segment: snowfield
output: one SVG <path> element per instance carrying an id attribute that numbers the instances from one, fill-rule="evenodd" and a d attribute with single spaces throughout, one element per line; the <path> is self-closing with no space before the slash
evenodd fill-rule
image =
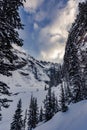
<path id="1" fill-rule="evenodd" d="M 65 113 L 59 112 L 49 121 L 44 124 L 40 126 L 39 126 L 35 129 L 33 130 L 87 130 L 87 101 L 85 100 L 86 101 L 82 101 L 80 102 L 75 104 L 71 104 L 69 107 L 69 110 L 66 112 Z"/>
<path id="2" fill-rule="evenodd" d="M 28 111 L 31 96 L 33 93 L 33 96 L 37 98 L 38 105 L 39 109 L 42 105 L 43 107 L 43 102 L 47 93 L 48 92 L 44 90 L 45 85 L 47 85 L 43 82 L 45 81 L 39 81 L 35 79 L 33 74 L 29 72 L 29 76 L 26 77 L 21 74 L 20 75 L 20 70 L 15 70 L 17 71 L 12 72 L 12 76 L 8 77 L 6 76 L 0 75 L 0 80 L 5 83 L 10 87 L 10 92 L 12 92 L 12 95 L 10 96 L 1 95 L 1 98 L 7 97 L 9 99 L 14 101 L 10 103 L 10 107 L 6 109 L 7 108 L 2 108 L 2 111 L 1 112 L 3 117 L 1 122 L 0 120 L 0 130 L 10 130 L 10 123 L 12 122 L 13 116 L 15 112 L 17 104 L 20 98 L 22 99 L 22 105 L 23 115 L 24 115 L 26 108 Z M 59 90 L 58 88 L 60 87 L 53 87 L 53 92 L 54 90 L 57 96 L 59 95 Z M 44 76 L 43 78 L 48 78 Z M 27 128 L 25 129 L 27 130 Z M 23 69 L 22 70 L 23 72 Z M 24 70 L 25 72 L 25 69 Z"/>
<path id="3" fill-rule="evenodd" d="M 38 107 L 41 108 L 41 105 L 43 108 L 43 102 L 47 93 L 48 92 L 44 90 L 45 86 L 48 87 L 48 84 L 47 85 L 46 81 L 49 82 L 50 79 L 47 73 L 47 68 L 48 70 L 51 66 L 51 63 L 49 63 L 49 66 L 44 65 L 39 61 L 38 61 L 26 53 L 22 48 L 15 45 L 13 47 L 13 53 L 18 56 L 18 59 L 16 60 L 14 60 L 14 65 L 22 65 L 20 64 L 24 61 L 26 61 L 26 65 L 25 66 L 21 68 L 17 68 L 15 71 L 11 71 L 12 76 L 6 76 L 2 74 L 0 74 L 0 81 L 4 83 L 9 86 L 10 89 L 9 90 L 11 94 L 12 92 L 11 96 L 4 95 L 0 93 L 0 98 L 6 98 L 13 101 L 14 102 L 9 103 L 9 108 L 2 108 L 1 111 L 2 117 L 2 121 L 0 121 L 0 130 L 10 130 L 10 123 L 12 122 L 13 116 L 15 112 L 17 105 L 17 104 L 20 98 L 22 100 L 22 104 L 23 116 L 25 112 L 25 111 L 29 109 L 30 100 L 32 93 L 33 95 L 33 96 L 37 98 Z M 56 94 L 56 96 L 59 96 L 59 88 L 61 87 L 53 87 L 53 90 Z M 3 58 L 5 64 L 6 62 L 9 66 L 10 64 L 10 63 L 7 59 Z M 36 71 L 36 75 L 35 73 Z M 27 128 L 25 129 L 27 130 Z"/>

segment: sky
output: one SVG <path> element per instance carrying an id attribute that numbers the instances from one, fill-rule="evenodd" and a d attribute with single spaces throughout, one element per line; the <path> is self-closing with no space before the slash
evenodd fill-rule
<path id="1" fill-rule="evenodd" d="M 74 21 L 78 12 L 78 4 L 80 0 L 26 0 L 26 3 L 24 3 L 24 8 L 21 8 L 20 11 L 22 22 L 25 26 L 24 25 L 24 30 L 20 31 L 20 35 L 21 37 L 24 41 L 24 47 L 30 55 L 37 59 L 42 60 L 48 61 L 55 62 L 59 63 L 63 61 L 64 51 L 65 53 L 65 47 L 68 35 L 68 33 L 72 24 Z"/>

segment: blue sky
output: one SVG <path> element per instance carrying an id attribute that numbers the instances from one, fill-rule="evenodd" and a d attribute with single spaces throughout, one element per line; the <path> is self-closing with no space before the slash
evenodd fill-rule
<path id="1" fill-rule="evenodd" d="M 77 10 L 78 2 L 79 0 L 40 0 L 26 0 L 26 3 L 24 3 L 24 8 L 21 9 L 20 12 L 22 20 L 25 26 L 23 31 L 20 31 L 20 35 L 24 41 L 24 47 L 28 52 L 31 55 L 38 59 L 43 60 L 55 62 L 62 62 L 63 57 L 64 53 L 66 40 L 67 40 L 68 32 L 75 18 L 78 11 Z"/>

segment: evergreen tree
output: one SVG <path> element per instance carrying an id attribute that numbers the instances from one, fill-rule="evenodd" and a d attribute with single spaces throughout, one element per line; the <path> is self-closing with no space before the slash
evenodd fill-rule
<path id="1" fill-rule="evenodd" d="M 38 117 L 39 113 L 38 109 L 37 98 L 34 98 L 34 120 L 35 124 L 38 124 Z"/>
<path id="2" fill-rule="evenodd" d="M 85 83 L 86 79 L 84 78 L 85 76 L 85 71 L 84 66 L 86 66 L 86 60 L 87 62 L 86 53 L 86 51 L 84 56 L 84 53 L 81 48 L 82 48 L 83 45 L 84 47 L 83 42 L 85 45 L 85 37 L 87 30 L 87 1 L 86 1 L 84 2 L 79 3 L 79 15 L 78 13 L 77 17 L 70 30 L 67 42 L 65 52 L 63 68 L 65 77 L 67 77 L 66 75 L 68 75 L 68 77 L 66 80 L 67 82 L 67 79 L 68 79 L 69 83 L 69 87 L 72 93 L 72 97 L 71 101 L 73 102 L 77 102 L 79 101 L 87 98 L 87 89 Z"/>
<path id="3" fill-rule="evenodd" d="M 35 66 L 34 70 L 35 78 L 38 79 L 37 68 Z"/>
<path id="4" fill-rule="evenodd" d="M 44 89 L 46 92 L 47 88 L 46 85 L 45 85 Z"/>
<path id="5" fill-rule="evenodd" d="M 56 97 L 54 92 L 52 92 L 52 107 L 53 115 L 55 115 L 59 110 L 58 100 L 57 97 Z"/>
<path id="6" fill-rule="evenodd" d="M 7 57 L 10 62 L 12 62 L 14 57 L 14 56 L 11 50 L 12 46 L 12 44 L 16 44 L 20 46 L 24 45 L 23 44 L 23 40 L 19 38 L 19 34 L 18 31 L 19 29 L 23 29 L 23 24 L 21 23 L 21 19 L 19 13 L 19 8 L 23 6 L 23 2 L 26 0 L 0 0 L 0 52 L 2 52 L 3 52 L 5 57 Z M 0 53 L 1 56 L 2 53 Z"/>
<path id="7" fill-rule="evenodd" d="M 64 78 L 63 80 L 64 91 L 65 95 L 64 93 L 65 97 L 65 100 L 67 104 L 71 104 L 70 103 L 72 100 L 73 96 L 71 92 L 70 86 L 68 80 L 66 81 Z"/>
<path id="8" fill-rule="evenodd" d="M 1 34 L 0 38 L 1 36 L 0 40 L 0 44 L 2 47 L 7 46 L 9 46 L 10 47 L 12 43 L 15 43 L 19 45 L 22 45 L 22 41 L 19 37 L 18 31 L 14 29 L 23 29 L 23 25 L 21 23 L 21 19 L 19 15 L 19 7 L 23 6 L 23 1 L 26 1 L 24 0 L 2 0 L 4 1 L 0 1 L 0 12 L 1 10 L 0 17 L 0 33 L 1 31 L 0 36 Z"/>
<path id="9" fill-rule="evenodd" d="M 25 130 L 26 126 L 27 118 L 27 109 L 25 112 L 25 116 L 23 122 L 23 130 Z"/>
<path id="10" fill-rule="evenodd" d="M 29 105 L 28 118 L 28 130 L 32 130 L 33 126 L 34 128 L 33 123 L 33 115 L 34 117 L 33 108 L 33 97 L 31 95 L 30 107 Z"/>
<path id="11" fill-rule="evenodd" d="M 61 105 L 61 110 L 62 112 L 66 112 L 68 109 L 68 107 L 66 105 L 65 96 L 63 84 L 61 84 L 61 94 L 60 99 L 61 97 L 60 101 Z"/>
<path id="12" fill-rule="evenodd" d="M 40 110 L 39 120 L 41 123 L 44 119 L 44 116 L 43 109 L 42 106 Z"/>
<path id="13" fill-rule="evenodd" d="M 32 96 L 31 97 L 30 106 L 29 106 L 28 119 L 28 130 L 31 130 L 36 127 L 36 125 L 38 122 L 38 112 L 37 99 Z"/>
<path id="14" fill-rule="evenodd" d="M 51 91 L 51 87 L 49 86 L 48 92 L 46 96 L 46 99 L 44 101 L 44 105 L 45 113 L 44 111 L 45 121 L 46 121 L 50 120 L 55 114 L 55 113 L 59 111 L 58 108 L 59 110 L 58 102 L 55 96 L 54 92 Z"/>
<path id="15" fill-rule="evenodd" d="M 84 87 L 83 88 L 83 93 L 84 97 L 82 98 L 87 99 L 87 62 L 84 69 L 84 73 L 82 83 Z M 86 54 L 87 54 L 87 53 L 86 52 Z M 87 56 L 86 55 L 86 57 L 87 57 Z"/>
<path id="16" fill-rule="evenodd" d="M 0 122 L 2 119 L 1 108 L 1 103 L 0 106 Z"/>
<path id="17" fill-rule="evenodd" d="M 17 108 L 13 117 L 13 123 L 12 121 L 10 130 L 22 130 L 23 126 L 22 113 L 22 108 L 21 110 L 22 104 L 21 99 L 20 99 L 17 105 Z"/>
<path id="18" fill-rule="evenodd" d="M 45 121 L 47 121 L 51 119 L 53 117 L 52 104 L 51 91 L 51 87 L 49 87 L 48 92 L 47 96 L 46 94 L 46 99 L 44 101 L 44 105 L 45 113 L 44 111 L 45 117 Z"/>
<path id="19" fill-rule="evenodd" d="M 2 119 L 2 114 L 0 112 L 0 122 Z"/>
<path id="20" fill-rule="evenodd" d="M 67 83 L 66 89 L 67 89 L 65 93 L 66 93 L 66 100 L 69 105 L 72 100 L 72 96 L 73 98 L 72 93 L 68 84 Z"/>

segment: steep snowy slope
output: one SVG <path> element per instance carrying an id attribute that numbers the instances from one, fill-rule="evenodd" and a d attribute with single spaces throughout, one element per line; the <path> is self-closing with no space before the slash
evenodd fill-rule
<path id="1" fill-rule="evenodd" d="M 30 99 L 32 93 L 34 97 L 37 97 L 38 105 L 39 107 L 43 106 L 43 101 L 45 98 L 46 93 L 47 95 L 47 91 L 44 91 L 44 89 L 45 83 L 42 81 L 38 82 L 33 76 L 34 75 L 30 74 L 31 77 L 30 78 L 32 77 L 32 79 L 26 78 L 20 74 L 18 70 L 17 70 L 12 73 L 12 77 L 8 77 L 6 76 L 0 75 L 2 81 L 4 82 L 10 86 L 10 92 L 12 92 L 11 96 L 7 96 L 3 95 L 0 97 L 5 97 L 9 99 L 9 100 L 13 100 L 13 102 L 9 103 L 10 105 L 8 109 L 4 108 L 3 107 L 1 112 L 2 114 L 2 121 L 0 121 L 0 130 L 9 130 L 10 128 L 10 123 L 12 122 L 12 118 L 14 113 L 16 109 L 17 103 L 20 98 L 22 99 L 22 104 L 23 114 L 27 108 L 28 110 Z M 53 87 L 53 92 L 54 90 L 57 96 L 59 95 L 58 87 Z"/>
<path id="2" fill-rule="evenodd" d="M 81 101 L 81 102 L 74 104 L 70 105 L 69 109 L 66 113 L 62 113 L 60 112 L 55 115 L 50 121 L 40 126 L 39 126 L 35 129 L 33 130 L 87 130 L 87 101 Z"/>
<path id="3" fill-rule="evenodd" d="M 1 111 L 0 111 L 2 115 L 2 121 L 0 121 L 0 130 L 9 130 L 10 128 L 10 123 L 12 122 L 12 118 L 14 113 L 16 109 L 17 104 L 20 98 L 22 99 L 22 104 L 23 114 L 27 108 L 28 110 L 30 99 L 32 93 L 34 97 L 37 97 L 38 105 L 39 107 L 43 106 L 43 101 L 45 98 L 46 93 L 47 95 L 47 91 L 44 90 L 45 86 L 48 87 L 48 84 L 50 80 L 49 75 L 48 73 L 51 66 L 51 63 L 49 63 L 49 66 L 45 64 L 45 65 L 39 61 L 36 60 L 32 57 L 25 53 L 25 51 L 20 48 L 16 46 L 15 45 L 12 51 L 13 51 L 15 56 L 17 56 L 16 60 L 15 58 L 13 62 L 14 63 L 10 63 L 6 58 L 3 58 L 3 64 L 9 65 L 7 66 L 9 67 L 11 66 L 15 69 L 6 69 L 5 74 L 0 74 L 0 81 L 8 86 L 6 86 L 10 94 L 8 94 L 0 93 L 0 99 L 9 99 L 7 100 L 12 102 L 7 102 L 7 105 L 10 107 L 6 108 L 2 107 L 2 103 L 1 106 Z M 54 90 L 57 96 L 58 96 L 59 91 L 59 87 L 53 87 L 53 92 Z M 4 68 L 3 71 L 4 73 Z M 9 74 L 11 75 L 6 75 Z M 1 89 L 1 84 L 0 87 Z M 57 68 L 57 65 L 56 66 Z M 58 66 L 59 68 L 59 65 Z"/>

